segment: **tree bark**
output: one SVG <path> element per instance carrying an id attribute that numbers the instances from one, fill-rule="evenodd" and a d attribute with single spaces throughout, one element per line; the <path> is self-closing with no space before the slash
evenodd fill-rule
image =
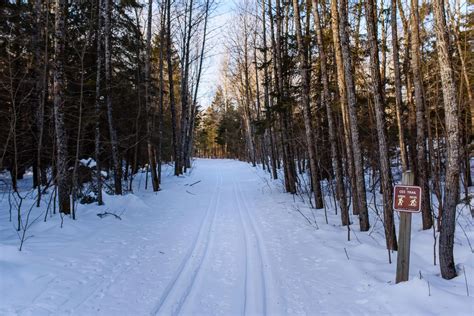
<path id="1" fill-rule="evenodd" d="M 111 17 L 112 11 L 110 4 L 111 0 L 105 0 L 104 25 L 105 49 L 105 75 L 106 97 L 107 118 L 109 130 L 111 144 L 112 158 L 114 166 L 114 184 L 115 194 L 122 195 L 122 168 L 119 153 L 117 134 L 116 130 L 114 126 L 113 117 L 112 90 L 112 67 L 111 63 L 112 51 Z"/>
<path id="2" fill-rule="evenodd" d="M 282 67 L 282 54 L 281 50 L 283 45 L 281 33 L 282 26 L 282 22 L 280 0 L 276 0 L 276 14 L 275 18 L 276 22 L 275 28 L 273 21 L 271 0 L 269 0 L 269 14 L 271 26 L 271 32 L 273 52 L 273 62 L 275 82 L 275 88 L 278 106 L 285 107 L 280 114 L 280 121 L 281 141 L 285 182 L 285 190 L 293 194 L 296 193 L 296 173 L 294 163 L 294 159 L 289 141 L 289 123 L 291 112 L 287 109 L 288 105 L 284 105 L 282 101 L 287 99 L 287 92 L 285 88 Z"/>
<path id="3" fill-rule="evenodd" d="M 175 168 L 174 173 L 176 176 L 180 175 L 179 161 L 181 161 L 180 158 L 178 147 L 177 127 L 176 124 L 177 120 L 176 109 L 176 105 L 174 91 L 174 76 L 172 56 L 172 44 L 171 35 L 172 37 L 171 28 L 171 0 L 166 0 L 167 12 L 167 38 L 166 42 L 167 48 L 168 79 L 169 83 L 169 97 L 170 107 L 172 119 L 172 131 L 173 149 L 175 164 Z"/>
<path id="4" fill-rule="evenodd" d="M 186 164 L 186 146 L 188 143 L 186 139 L 188 134 L 190 119 L 188 104 L 189 104 L 188 92 L 189 86 L 189 65 L 190 45 L 192 30 L 193 23 L 192 19 L 193 13 L 193 0 L 190 0 L 188 21 L 185 27 L 185 39 L 183 47 L 183 54 L 184 52 L 182 68 L 183 66 L 183 76 L 181 79 L 181 127 L 180 134 L 181 132 L 180 141 L 180 159 L 178 168 L 181 175 L 183 172 L 183 168 Z"/>
<path id="5" fill-rule="evenodd" d="M 314 23 L 316 32 L 316 37 L 319 51 L 319 55 L 321 72 L 321 78 L 323 89 L 322 98 L 322 102 L 326 109 L 327 115 L 329 139 L 331 150 L 332 165 L 335 173 L 336 187 L 336 194 L 341 212 L 341 219 L 342 225 L 349 225 L 349 215 L 345 189 L 344 186 L 341 160 L 338 151 L 335 125 L 334 124 L 333 111 L 331 106 L 330 97 L 328 69 L 326 53 L 321 25 L 319 10 L 318 11 L 319 4 L 319 0 L 312 0 L 313 6 Z"/>
<path id="6" fill-rule="evenodd" d="M 272 115 L 270 106 L 272 102 L 269 92 L 269 87 L 268 60 L 267 54 L 266 19 L 266 4 L 265 0 L 262 0 L 262 25 L 263 47 L 263 64 L 264 74 L 264 104 L 266 120 L 269 127 L 267 129 L 268 134 L 270 142 L 270 151 L 271 171 L 273 180 L 278 178 L 277 172 L 273 133 L 271 128 L 272 126 Z"/>
<path id="7" fill-rule="evenodd" d="M 101 81 L 102 47 L 102 28 L 103 8 L 103 4 L 102 0 L 97 0 L 98 7 L 97 10 L 97 16 L 96 45 L 97 45 L 96 52 L 97 56 L 96 57 L 97 71 L 96 69 L 95 98 L 95 114 L 96 118 L 95 127 L 95 147 L 96 169 L 96 174 L 97 196 L 98 205 L 103 205 L 102 190 L 101 160 L 101 141 L 100 143 L 101 138 L 100 125 L 102 109 L 101 108 L 101 87 L 100 83 Z"/>
<path id="8" fill-rule="evenodd" d="M 34 35 L 35 59 L 35 74 L 36 76 L 35 95 L 38 106 L 35 115 L 35 120 L 37 136 L 36 161 L 36 177 L 35 181 L 37 186 L 37 206 L 39 208 L 42 194 L 41 189 L 41 184 L 44 184 L 44 178 L 46 177 L 46 173 L 42 165 L 43 138 L 44 130 L 44 113 L 48 73 L 47 71 L 49 54 L 48 53 L 49 46 L 47 40 L 49 36 L 49 0 L 46 3 L 45 17 L 43 16 L 42 5 L 43 1 L 39 0 L 35 0 L 35 14 L 37 26 Z M 44 40 L 42 40 L 42 29 L 44 29 Z M 44 52 L 40 51 L 42 46 L 44 46 Z"/>
<path id="9" fill-rule="evenodd" d="M 366 18 L 370 57 L 370 66 L 372 81 L 372 93 L 374 100 L 374 104 L 377 132 L 380 172 L 381 181 L 380 183 L 383 195 L 384 213 L 384 221 L 387 249 L 393 250 L 397 250 L 397 244 L 393 214 L 392 195 L 391 174 L 390 163 L 388 153 L 388 147 L 386 134 L 385 117 L 385 104 L 382 80 L 380 73 L 379 51 L 377 41 L 376 5 L 374 0 L 365 0 Z"/>
<path id="10" fill-rule="evenodd" d="M 159 182 L 157 172 L 155 151 L 155 147 L 152 141 L 153 126 L 154 116 L 154 112 L 152 107 L 151 88 L 151 77 L 150 73 L 151 63 L 151 40 L 152 14 L 153 0 L 149 0 L 148 5 L 148 11 L 146 43 L 145 71 L 145 105 L 147 116 L 146 118 L 147 122 L 147 143 L 148 159 L 151 171 L 152 185 L 154 193 L 155 192 L 159 191 Z"/>
<path id="11" fill-rule="evenodd" d="M 426 151 L 426 139 L 425 132 L 426 128 L 424 96 L 421 66 L 420 47 L 421 49 L 419 29 L 419 17 L 418 0 L 411 0 L 411 58 L 411 64 L 413 76 L 415 102 L 416 110 L 416 134 L 417 156 L 417 174 L 416 176 L 417 184 L 421 186 L 424 193 L 422 196 L 422 209 L 423 229 L 425 230 L 432 227 L 432 221 L 431 206 L 429 190 L 428 173 Z"/>
<path id="12" fill-rule="evenodd" d="M 357 182 L 356 180 L 353 154 L 348 116 L 347 111 L 347 95 L 346 91 L 344 70 L 342 60 L 342 55 L 340 42 L 339 27 L 338 2 L 337 0 L 331 0 L 331 24 L 335 57 L 338 88 L 340 105 L 342 117 L 343 131 L 342 136 L 345 144 L 344 148 L 346 153 L 346 167 L 352 190 L 354 193 L 357 186 Z M 358 216 L 359 212 L 359 200 L 357 194 L 352 194 L 353 204 L 352 202 L 353 209 L 353 213 Z M 342 156 L 345 151 L 341 151 Z"/>
<path id="13" fill-rule="evenodd" d="M 353 194 L 357 195 L 358 202 L 360 227 L 361 231 L 368 231 L 370 227 L 366 197 L 365 178 L 362 155 L 359 137 L 357 112 L 356 109 L 356 99 L 352 63 L 352 59 L 350 52 L 348 29 L 347 4 L 346 0 L 342 0 L 339 10 L 339 17 L 340 21 L 339 28 L 342 58 L 347 97 L 348 115 L 352 145 L 352 149 L 354 157 L 354 168 L 356 180 L 356 186 L 353 190 Z"/>
<path id="14" fill-rule="evenodd" d="M 320 183 L 318 176 L 319 169 L 317 163 L 315 148 L 315 141 L 313 132 L 311 108 L 310 103 L 310 88 L 309 86 L 310 82 L 308 57 L 307 48 L 304 42 L 301 26 L 301 19 L 298 0 L 293 0 L 294 18 L 298 46 L 299 68 L 302 89 L 301 93 L 306 139 L 306 143 L 310 166 L 310 172 L 316 208 L 323 208 L 323 202 Z"/>
<path id="15" fill-rule="evenodd" d="M 391 0 L 391 6 L 390 10 L 391 14 L 391 22 L 392 44 L 392 55 L 394 70 L 394 80 L 396 108 L 396 113 L 398 132 L 399 130 L 398 136 L 400 151 L 400 155 L 402 167 L 402 171 L 404 172 L 408 170 L 408 162 L 406 150 L 404 131 L 404 125 L 402 115 L 403 102 L 402 95 L 402 89 L 399 56 L 398 29 L 397 31 L 397 0 Z"/>
<path id="16" fill-rule="evenodd" d="M 68 172 L 68 143 L 67 134 L 64 122 L 65 109 L 64 88 L 65 85 L 64 74 L 65 36 L 66 37 L 65 26 L 67 7 L 67 1 L 63 0 L 56 0 L 55 17 L 54 57 L 54 81 L 53 85 L 54 103 L 55 135 L 56 133 L 56 147 L 57 151 L 56 156 L 57 181 L 59 208 L 60 213 L 70 214 L 70 204 Z"/>
<path id="17" fill-rule="evenodd" d="M 444 4 L 442 0 L 434 0 L 434 14 L 437 52 L 438 58 L 440 75 L 442 84 L 446 129 L 447 153 L 444 206 L 441 222 L 439 251 L 441 275 L 445 279 L 453 279 L 456 275 L 456 271 L 453 252 L 454 242 L 455 224 L 456 208 L 459 198 L 459 165 L 460 161 L 459 152 L 459 129 L 458 106 L 456 95 L 456 87 L 453 73 L 452 60 L 449 51 L 449 36 L 447 32 L 447 28 L 444 9 Z"/>

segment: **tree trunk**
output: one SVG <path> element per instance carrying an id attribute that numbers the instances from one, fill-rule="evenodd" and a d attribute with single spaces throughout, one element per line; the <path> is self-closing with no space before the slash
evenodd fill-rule
<path id="1" fill-rule="evenodd" d="M 162 3 L 161 9 L 160 32 L 159 65 L 159 79 L 160 89 L 159 94 L 158 125 L 158 136 L 157 153 L 158 175 L 158 180 L 161 185 L 162 163 L 162 155 L 163 133 L 163 121 L 164 99 L 164 92 L 165 88 L 164 81 L 164 55 L 165 37 L 166 33 L 165 28 L 167 10 L 166 3 Z"/>
<path id="2" fill-rule="evenodd" d="M 35 95 L 38 106 L 35 115 L 35 121 L 37 137 L 36 160 L 35 164 L 36 168 L 36 179 L 35 179 L 37 190 L 37 206 L 39 208 L 42 194 L 41 191 L 42 178 L 46 176 L 45 171 L 42 165 L 43 136 L 44 132 L 44 113 L 47 83 L 48 50 L 49 46 L 47 40 L 49 36 L 49 1 L 46 1 L 47 10 L 45 10 L 45 18 L 43 18 L 42 4 L 42 0 L 35 0 L 35 14 L 37 26 L 34 34 L 35 64 L 36 85 L 35 86 Z M 45 34 L 42 41 L 42 29 L 44 29 Z M 44 52 L 40 51 L 42 46 L 44 46 Z"/>
<path id="3" fill-rule="evenodd" d="M 352 63 L 352 59 L 350 52 L 348 29 L 347 4 L 346 0 L 342 0 L 340 9 L 339 10 L 339 17 L 340 21 L 339 28 L 342 58 L 347 97 L 348 115 L 354 160 L 354 168 L 356 180 L 356 186 L 353 190 L 353 194 L 356 194 L 359 204 L 359 218 L 361 231 L 368 231 L 370 227 L 366 197 L 366 190 L 365 185 L 363 161 L 359 137 L 357 112 L 356 109 L 356 99 Z"/>
<path id="4" fill-rule="evenodd" d="M 276 0 L 276 25 L 274 29 L 271 0 L 269 0 L 269 14 L 271 26 L 271 32 L 273 52 L 274 75 L 275 79 L 275 88 L 278 105 L 283 105 L 282 101 L 287 99 L 287 92 L 285 88 L 282 67 L 282 54 L 281 50 L 283 45 L 281 36 L 282 22 L 280 0 Z M 285 190 L 293 194 L 296 193 L 296 173 L 294 163 L 294 159 L 289 141 L 289 117 L 291 113 L 288 108 L 284 108 L 280 115 L 281 144 L 282 148 L 283 163 L 285 178 Z"/>
<path id="5" fill-rule="evenodd" d="M 391 174 L 390 163 L 388 153 L 388 147 L 386 134 L 385 117 L 385 105 L 383 87 L 380 71 L 379 54 L 377 40 L 376 5 L 374 0 L 365 0 L 367 30 L 370 55 L 370 66 L 372 81 L 371 85 L 373 94 L 377 132 L 379 158 L 381 182 L 380 182 L 383 194 L 384 214 L 384 221 L 387 249 L 393 250 L 397 250 L 397 244 L 393 214 L 392 195 Z"/>
<path id="6" fill-rule="evenodd" d="M 65 35 L 66 37 L 65 26 L 67 7 L 67 1 L 63 0 L 56 0 L 55 17 L 54 57 L 54 83 L 53 87 L 54 101 L 54 113 L 56 137 L 56 147 L 57 151 L 56 156 L 57 181 L 59 205 L 59 212 L 66 214 L 70 214 L 70 200 L 69 191 L 68 168 L 68 156 L 67 135 L 64 120 L 65 111 L 64 88 L 65 84 L 64 79 Z"/>
<path id="7" fill-rule="evenodd" d="M 172 53 L 172 44 L 171 35 L 172 37 L 171 28 L 171 0 L 166 0 L 167 10 L 167 39 L 166 43 L 167 47 L 167 58 L 168 70 L 169 92 L 169 97 L 170 107 L 172 119 L 172 129 L 173 151 L 175 163 L 175 168 L 174 173 L 176 176 L 180 175 L 180 170 L 179 166 L 180 158 L 178 147 L 177 127 L 176 124 L 177 120 L 176 109 L 176 105 L 174 91 L 174 83 Z"/>
<path id="8" fill-rule="evenodd" d="M 429 189 L 426 150 L 426 140 L 425 133 L 426 127 L 423 85 L 421 69 L 420 45 L 419 23 L 418 0 L 411 0 L 411 54 L 411 64 L 413 76 L 414 89 L 416 112 L 416 134 L 417 156 L 417 172 L 416 176 L 417 184 L 421 186 L 423 191 L 421 207 L 422 207 L 423 229 L 425 230 L 432 227 L 432 219 Z"/>
<path id="9" fill-rule="evenodd" d="M 244 46 L 243 50 L 244 58 L 244 84 L 245 94 L 244 117 L 246 132 L 248 148 L 248 152 L 250 161 L 255 168 L 256 164 L 256 156 L 255 145 L 253 140 L 252 129 L 252 119 L 250 109 L 251 98 L 250 95 L 250 85 L 249 62 L 248 60 L 249 56 L 248 47 L 249 49 L 248 40 L 249 35 L 247 21 L 245 18 L 244 23 Z"/>
<path id="10" fill-rule="evenodd" d="M 274 140 L 273 133 L 271 127 L 273 122 L 272 121 L 271 109 L 270 105 L 273 103 L 269 93 L 269 89 L 270 81 L 269 83 L 268 65 L 267 48 L 266 25 L 266 5 L 265 0 L 262 0 L 262 25 L 263 47 L 263 52 L 264 86 L 264 104 L 266 120 L 269 127 L 267 130 L 270 142 L 270 156 L 272 179 L 277 179 L 278 178 L 277 174 L 276 161 L 274 146 Z"/>
<path id="11" fill-rule="evenodd" d="M 113 115 L 112 92 L 112 63 L 111 59 L 112 55 L 111 32 L 111 18 L 112 10 L 110 4 L 111 0 L 104 0 L 105 2 L 104 32 L 105 40 L 105 72 L 106 98 L 107 118 L 111 143 L 112 157 L 114 168 L 114 184 L 115 194 L 122 195 L 122 168 L 119 153 L 117 134 L 115 127 L 114 129 Z"/>
<path id="12" fill-rule="evenodd" d="M 194 133 L 195 124 L 195 120 L 197 113 L 197 98 L 201 79 L 202 69 L 205 53 L 207 35 L 207 31 L 209 16 L 210 4 L 210 0 L 206 0 L 205 9 L 204 23 L 203 30 L 203 39 L 199 59 L 198 74 L 197 72 L 196 84 L 192 101 L 191 116 L 189 127 L 188 136 L 186 140 L 186 150 L 185 155 L 187 158 L 186 167 L 190 167 L 190 160 L 192 153 Z"/>
<path id="13" fill-rule="evenodd" d="M 155 147 L 152 141 L 154 114 L 152 106 L 151 91 L 151 82 L 150 67 L 151 61 L 151 41 L 152 13 L 152 5 L 153 1 L 149 0 L 148 5 L 147 33 L 146 40 L 145 74 L 145 105 L 147 116 L 146 114 L 147 126 L 147 143 L 148 159 L 151 170 L 151 174 L 153 191 L 155 192 L 159 191 L 159 182 L 157 172 L 155 152 Z"/>
<path id="14" fill-rule="evenodd" d="M 183 173 L 183 168 L 186 164 L 186 146 L 188 143 L 186 139 L 188 134 L 190 119 L 188 104 L 189 104 L 188 92 L 189 86 L 189 65 L 190 45 L 192 30 L 193 23 L 192 19 L 193 13 L 193 0 L 190 0 L 189 9 L 189 18 L 186 24 L 185 29 L 185 41 L 183 47 L 183 54 L 184 52 L 182 68 L 183 66 L 183 76 L 181 79 L 181 127 L 180 134 L 181 132 L 180 141 L 180 153 L 179 170 L 180 174 Z"/>
<path id="15" fill-rule="evenodd" d="M 326 109 L 327 114 L 328 126 L 329 140 L 331 148 L 331 153 L 332 165 L 335 173 L 336 181 L 336 193 L 340 209 L 341 209 L 341 219 L 342 225 L 349 225 L 349 215 L 345 189 L 344 186 L 341 160 L 338 151 L 335 125 L 334 124 L 333 112 L 330 101 L 329 80 L 327 66 L 327 60 L 322 31 L 319 10 L 318 11 L 319 4 L 319 0 L 312 0 L 313 6 L 314 23 L 316 32 L 317 44 L 318 44 L 321 73 L 321 78 L 323 89 L 322 98 L 322 102 Z"/>
<path id="16" fill-rule="evenodd" d="M 298 0 L 293 0 L 294 18 L 298 46 L 299 68 L 302 88 L 301 95 L 305 128 L 307 149 L 310 165 L 310 172 L 316 208 L 323 208 L 323 203 L 320 183 L 318 176 L 319 169 L 318 168 L 315 147 L 315 141 L 313 131 L 311 110 L 310 101 L 310 88 L 309 67 L 308 63 L 307 50 L 303 37 L 301 26 L 301 19 Z"/>
<path id="17" fill-rule="evenodd" d="M 456 89 L 453 72 L 452 63 L 452 59 L 449 52 L 449 37 L 445 18 L 444 5 L 443 0 L 434 0 L 434 12 L 437 53 L 438 57 L 440 75 L 442 84 L 446 129 L 447 153 L 444 206 L 441 222 L 439 251 L 441 275 L 445 279 L 453 279 L 456 275 L 456 271 L 453 254 L 455 225 L 456 208 L 459 198 L 459 132 L 458 105 L 456 97 Z"/>
<path id="18" fill-rule="evenodd" d="M 402 115 L 403 102 L 402 95 L 402 90 L 400 69 L 399 56 L 398 32 L 397 27 L 397 0 L 391 0 L 391 22 L 392 44 L 392 55 L 394 70 L 394 82 L 395 92 L 396 110 L 396 114 L 398 130 L 399 131 L 398 136 L 400 151 L 400 155 L 402 167 L 402 171 L 404 172 L 408 170 L 408 165 L 404 134 L 404 127 Z"/>
<path id="19" fill-rule="evenodd" d="M 353 156 L 349 123 L 347 116 L 347 96 L 345 82 L 344 70 L 342 60 L 342 55 L 340 42 L 339 27 L 338 4 L 337 0 L 331 0 L 331 23 L 335 56 L 337 76 L 337 84 L 339 92 L 339 98 L 342 117 L 343 131 L 342 135 L 345 144 L 344 148 L 347 153 L 346 160 L 346 167 L 349 178 L 352 191 L 355 192 L 357 185 Z M 359 201 L 356 193 L 352 194 L 353 204 L 353 213 L 358 216 L 359 213 Z M 343 156 L 344 151 L 341 151 Z"/>
<path id="20" fill-rule="evenodd" d="M 95 88 L 96 89 L 95 102 L 95 114 L 96 118 L 95 127 L 95 147 L 96 169 L 96 174 L 97 196 L 98 205 L 103 205 L 102 190 L 101 160 L 101 145 L 100 141 L 101 137 L 100 127 L 101 115 L 102 112 L 101 107 L 101 86 L 100 84 L 101 80 L 102 46 L 102 28 L 103 8 L 103 4 L 102 0 L 98 0 L 97 3 L 98 7 L 97 10 L 97 14 L 96 46 L 97 44 L 96 52 L 97 56 L 96 57 L 97 68 Z"/>

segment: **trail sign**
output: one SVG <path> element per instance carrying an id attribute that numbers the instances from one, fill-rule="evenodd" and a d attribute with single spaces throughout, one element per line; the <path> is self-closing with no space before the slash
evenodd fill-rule
<path id="1" fill-rule="evenodd" d="M 421 206 L 421 188 L 417 186 L 413 186 L 414 180 L 414 174 L 408 170 L 402 174 L 402 185 L 396 185 L 394 189 L 394 197 L 393 208 L 400 212 L 400 218 L 397 261 L 396 283 L 408 281 L 409 277 L 410 253 L 411 233 L 411 225 L 412 213 L 420 212 Z"/>
<path id="2" fill-rule="evenodd" d="M 408 212 L 413 213 L 421 211 L 421 187 L 417 186 L 405 185 L 395 185 L 394 190 L 393 205 L 393 209 L 400 212 Z"/>

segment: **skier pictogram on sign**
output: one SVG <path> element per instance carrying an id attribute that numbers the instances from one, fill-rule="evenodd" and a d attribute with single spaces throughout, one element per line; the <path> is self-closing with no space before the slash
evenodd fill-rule
<path id="1" fill-rule="evenodd" d="M 393 209 L 397 211 L 404 212 L 420 212 L 421 208 L 421 187 L 415 186 L 395 185 L 394 190 Z"/>

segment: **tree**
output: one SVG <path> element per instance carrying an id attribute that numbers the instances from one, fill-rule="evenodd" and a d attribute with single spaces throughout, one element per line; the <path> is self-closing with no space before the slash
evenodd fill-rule
<path id="1" fill-rule="evenodd" d="M 424 95 L 421 68 L 419 23 L 419 17 L 418 0 L 411 0 L 411 49 L 411 64 L 413 75 L 414 90 L 416 110 L 416 141 L 417 151 L 416 169 L 418 174 L 416 176 L 418 183 L 422 188 L 424 193 L 429 191 L 428 175 L 426 153 L 426 138 L 425 134 L 426 128 Z M 432 227 L 431 201 L 428 194 L 424 194 L 422 197 L 422 205 L 423 229 L 428 229 Z"/>
<path id="2" fill-rule="evenodd" d="M 443 100 L 445 112 L 447 151 L 446 172 L 444 206 L 441 221 L 439 250 L 440 254 L 440 266 L 442 278 L 451 279 L 457 275 L 454 260 L 453 250 L 456 215 L 456 208 L 459 198 L 459 135 L 459 129 L 458 106 L 456 95 L 456 88 L 453 74 L 452 59 L 449 52 L 449 38 L 443 1 L 439 0 L 435 0 L 433 7 L 434 11 L 437 54 L 439 63 L 439 70 L 442 84 Z"/>
<path id="3" fill-rule="evenodd" d="M 294 17 L 295 21 L 298 46 L 299 66 L 302 89 L 301 94 L 303 109 L 305 130 L 306 132 L 306 139 L 307 151 L 309 156 L 310 166 L 310 172 L 312 181 L 315 203 L 316 208 L 323 208 L 323 202 L 320 183 L 317 175 L 319 171 L 315 148 L 315 141 L 313 132 L 312 119 L 309 95 L 310 95 L 310 90 L 309 86 L 310 84 L 309 67 L 307 59 L 307 49 L 304 43 L 301 27 L 301 20 L 298 0 L 293 0 Z"/>
<path id="4" fill-rule="evenodd" d="M 54 113 L 57 155 L 56 159 L 57 177 L 57 181 L 59 205 L 59 210 L 61 213 L 70 214 L 70 205 L 68 173 L 68 160 L 67 133 L 64 121 L 65 110 L 64 89 L 65 84 L 64 81 L 65 35 L 65 24 L 67 8 L 67 2 L 64 0 L 56 0 L 55 9 L 55 26 L 54 49 L 54 92 Z"/>
<path id="5" fill-rule="evenodd" d="M 391 175 L 390 163 L 388 153 L 388 146 L 386 137 L 385 116 L 385 103 L 380 72 L 379 53 L 377 40 L 376 5 L 374 0 L 365 0 L 366 18 L 368 37 L 370 56 L 370 64 L 372 84 L 372 93 L 374 100 L 378 145 L 380 169 L 381 185 L 383 196 L 385 229 L 387 248 L 393 250 L 397 250 L 397 246 L 393 213 Z"/>
<path id="6" fill-rule="evenodd" d="M 119 147 L 117 136 L 117 132 L 114 126 L 112 96 L 112 48 L 111 19 L 112 11 L 110 3 L 110 0 L 105 0 L 104 11 L 104 23 L 105 53 L 105 75 L 106 97 L 107 120 L 109 129 L 112 157 L 114 168 L 114 182 L 115 194 L 120 195 L 122 194 L 122 164 L 119 155 Z"/>
<path id="7" fill-rule="evenodd" d="M 366 197 L 365 181 L 362 155 L 359 137 L 357 113 L 356 112 L 356 98 L 353 74 L 352 58 L 350 53 L 349 40 L 347 31 L 348 27 L 347 14 L 347 0 L 342 0 L 340 10 L 337 12 L 337 6 L 332 5 L 333 14 L 339 13 L 339 30 L 333 30 L 333 32 L 338 31 L 340 36 L 341 54 L 341 61 L 343 66 L 346 91 L 347 94 L 348 124 L 351 130 L 347 132 L 350 133 L 352 144 L 345 144 L 349 147 L 351 145 L 354 162 L 354 171 L 355 181 L 353 181 L 353 195 L 358 197 L 354 202 L 359 204 L 354 206 L 358 211 L 361 231 L 368 231 L 370 227 Z"/>
<path id="8" fill-rule="evenodd" d="M 155 151 L 155 147 L 151 140 L 151 135 L 153 131 L 154 121 L 154 114 L 152 110 L 151 97 L 151 76 L 150 72 L 151 64 L 151 51 L 152 15 L 153 0 L 149 0 L 148 6 L 148 10 L 146 44 L 145 73 L 145 97 L 147 117 L 146 116 L 147 124 L 147 139 L 148 159 L 151 171 L 151 175 L 153 190 L 155 192 L 159 190 L 159 181 L 157 171 Z"/>
<path id="9" fill-rule="evenodd" d="M 342 225 L 349 225 L 349 215 L 344 184 L 342 165 L 340 156 L 338 150 L 335 125 L 334 120 L 330 94 L 327 59 L 325 45 L 323 38 L 320 15 L 318 7 L 319 1 L 317 0 L 312 0 L 313 8 L 313 12 L 319 56 L 321 73 L 322 89 L 323 89 L 321 98 L 326 110 L 328 125 L 328 131 L 331 150 L 331 156 L 333 168 L 336 178 L 336 192 L 341 212 L 341 217 Z"/>

